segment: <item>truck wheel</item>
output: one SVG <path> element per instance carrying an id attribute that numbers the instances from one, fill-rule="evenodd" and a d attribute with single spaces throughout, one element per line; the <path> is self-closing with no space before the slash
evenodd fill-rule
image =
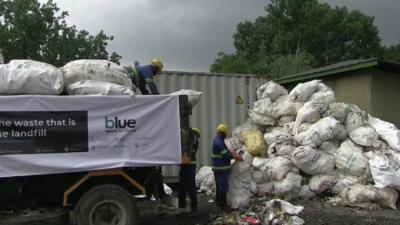
<path id="1" fill-rule="evenodd" d="M 17 212 L 9 214 L 0 213 L 0 225 L 69 225 L 69 211 L 61 208 L 52 209 L 48 208 L 42 208 L 44 209 L 30 210 L 24 210 Z"/>
<path id="2" fill-rule="evenodd" d="M 127 191 L 119 186 L 111 184 L 103 184 L 95 187 L 91 189 L 82 196 L 75 207 L 75 219 L 78 225 L 139 225 L 139 211 L 135 198 Z"/>

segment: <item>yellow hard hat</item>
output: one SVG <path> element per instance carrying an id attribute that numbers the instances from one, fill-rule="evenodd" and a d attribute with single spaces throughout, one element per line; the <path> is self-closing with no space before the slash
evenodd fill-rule
<path id="1" fill-rule="evenodd" d="M 152 59 L 151 62 L 152 65 L 156 67 L 159 71 L 160 73 L 163 69 L 163 63 L 158 59 Z"/>
<path id="2" fill-rule="evenodd" d="M 219 132 L 223 132 L 223 133 L 227 134 L 229 129 L 227 125 L 225 124 L 219 124 L 217 127 L 217 131 Z"/>
<path id="3" fill-rule="evenodd" d="M 199 136 L 200 136 L 200 129 L 196 127 L 192 128 L 192 129 L 194 132 L 195 133 Z"/>

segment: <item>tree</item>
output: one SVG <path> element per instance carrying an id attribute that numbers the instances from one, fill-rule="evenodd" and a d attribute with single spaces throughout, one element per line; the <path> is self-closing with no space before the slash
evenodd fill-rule
<path id="1" fill-rule="evenodd" d="M 390 46 L 383 46 L 382 49 L 380 57 L 384 58 L 383 59 L 395 62 L 400 63 L 400 42 L 399 44 Z"/>
<path id="2" fill-rule="evenodd" d="M 270 73 L 274 75 L 275 78 L 281 77 L 285 75 L 292 74 L 304 71 L 312 68 L 314 60 L 312 56 L 309 54 L 302 52 L 298 52 L 297 55 L 289 54 L 291 55 L 284 56 L 280 56 L 278 57 L 269 65 Z"/>
<path id="3" fill-rule="evenodd" d="M 0 0 L 0 46 L 3 50 L 6 62 L 12 59 L 32 59 L 50 63 L 56 66 L 62 66 L 71 60 L 80 59 L 109 59 L 109 55 L 106 49 L 108 42 L 113 40 L 113 36 L 108 36 L 102 31 L 95 35 L 90 34 L 84 30 L 78 31 L 75 26 L 68 26 L 65 20 L 69 13 L 61 10 L 50 0 L 46 3 L 41 4 L 36 0 Z M 112 59 L 118 62 L 121 57 L 117 53 L 113 52 Z"/>
<path id="4" fill-rule="evenodd" d="M 311 68 L 309 66 L 323 66 L 351 59 L 359 59 L 372 57 L 378 54 L 380 46 L 380 41 L 377 28 L 373 23 L 373 17 L 366 16 L 357 10 L 350 11 L 345 7 L 331 7 L 325 3 L 320 3 L 316 0 L 301 1 L 297 0 L 271 0 L 265 10 L 267 15 L 259 17 L 253 22 L 247 21 L 239 23 L 233 37 L 236 50 L 234 56 L 240 57 L 252 65 L 256 65 L 262 62 L 266 63 L 264 73 L 272 73 L 276 72 L 277 65 L 282 65 L 283 62 L 295 65 L 295 70 Z M 214 62 L 214 68 L 225 68 L 217 64 L 225 62 L 220 54 L 219 59 Z M 279 70 L 279 73 L 287 73 L 291 70 Z"/>

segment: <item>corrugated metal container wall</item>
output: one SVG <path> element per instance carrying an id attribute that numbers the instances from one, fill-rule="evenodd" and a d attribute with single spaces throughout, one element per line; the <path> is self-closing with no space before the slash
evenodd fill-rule
<path id="1" fill-rule="evenodd" d="M 256 101 L 256 89 L 261 85 L 266 82 L 266 79 L 258 76 L 250 75 L 246 75 L 202 73 L 180 72 L 164 72 L 163 74 L 157 75 L 155 81 L 161 94 L 168 94 L 183 89 L 187 89 L 201 91 L 202 95 L 198 104 L 193 109 L 190 123 L 192 127 L 199 127 L 201 131 L 200 146 L 197 156 L 198 164 L 198 168 L 204 165 L 211 165 L 210 154 L 211 142 L 214 135 L 216 126 L 220 123 L 226 123 L 232 129 L 244 123 L 247 117 L 247 109 L 252 106 L 254 101 Z M 169 177 L 176 177 L 179 173 L 179 166 L 164 167 L 164 176 Z M 243 99 L 243 104 L 239 104 L 241 99 Z"/>

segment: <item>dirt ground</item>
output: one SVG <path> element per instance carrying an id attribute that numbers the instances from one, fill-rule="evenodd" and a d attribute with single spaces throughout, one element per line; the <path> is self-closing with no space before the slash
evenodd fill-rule
<path id="1" fill-rule="evenodd" d="M 298 216 L 304 219 L 306 225 L 400 225 L 400 210 L 384 209 L 363 209 L 340 206 L 334 206 L 321 200 L 315 199 L 316 200 L 298 201 L 291 201 L 291 203 L 304 206 L 304 211 Z M 198 193 L 199 203 L 199 212 L 195 214 L 188 212 L 177 215 L 161 215 L 155 210 L 157 203 L 148 201 L 138 202 L 141 209 L 141 225 L 211 225 L 215 218 L 221 215 L 221 211 L 216 207 L 214 203 L 209 203 L 209 200 L 214 198 L 212 196 L 208 196 L 203 193 Z"/>

